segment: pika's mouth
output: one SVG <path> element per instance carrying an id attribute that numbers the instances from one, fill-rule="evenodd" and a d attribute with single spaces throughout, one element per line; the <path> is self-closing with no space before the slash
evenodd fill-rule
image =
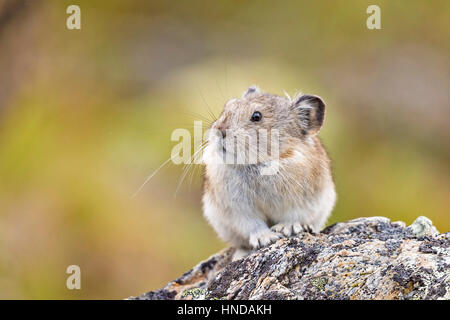
<path id="1" fill-rule="evenodd" d="M 227 151 L 226 146 L 225 148 L 226 142 L 225 144 L 225 139 L 221 138 L 223 139 L 220 139 L 219 146 L 219 150 L 223 153 L 225 154 Z"/>

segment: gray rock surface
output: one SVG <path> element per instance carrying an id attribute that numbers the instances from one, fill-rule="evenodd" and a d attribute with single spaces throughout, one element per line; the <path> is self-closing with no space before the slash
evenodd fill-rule
<path id="1" fill-rule="evenodd" d="M 360 218 L 328 227 L 318 234 L 304 233 L 295 237 L 281 239 L 272 245 L 261 249 L 237 261 L 232 261 L 233 248 L 227 248 L 212 256 L 167 285 L 163 288 L 130 299 L 450 299 L 450 233 L 439 234 L 429 219 L 420 216 L 409 228 L 402 222 L 392 222 L 383 216 L 370 218 Z"/>

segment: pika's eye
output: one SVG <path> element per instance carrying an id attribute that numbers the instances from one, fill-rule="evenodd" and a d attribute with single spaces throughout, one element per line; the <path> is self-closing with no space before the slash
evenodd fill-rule
<path id="1" fill-rule="evenodd" d="M 259 111 L 255 111 L 252 116 L 251 119 L 252 122 L 257 122 L 261 120 L 262 119 L 262 115 Z"/>

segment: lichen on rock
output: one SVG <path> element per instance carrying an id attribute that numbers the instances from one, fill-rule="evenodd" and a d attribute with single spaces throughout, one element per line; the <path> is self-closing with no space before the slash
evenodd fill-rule
<path id="1" fill-rule="evenodd" d="M 431 299 L 450 299 L 450 233 L 439 234 L 428 218 L 420 217 L 408 228 L 401 222 L 393 222 L 383 217 L 360 218 L 330 226 L 318 234 L 303 233 L 295 237 L 281 239 L 269 246 L 254 252 L 240 260 L 232 261 L 234 248 L 227 248 L 212 256 L 161 289 L 149 292 L 131 299 L 280 299 L 410 299 L 414 300 Z"/>

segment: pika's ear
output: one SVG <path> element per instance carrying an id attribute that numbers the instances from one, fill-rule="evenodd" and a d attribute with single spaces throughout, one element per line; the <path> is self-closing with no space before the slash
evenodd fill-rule
<path id="1" fill-rule="evenodd" d="M 317 96 L 311 95 L 302 95 L 294 99 L 293 106 L 294 110 L 297 114 L 300 123 L 301 131 L 303 135 L 314 135 L 318 133 L 322 126 L 324 121 L 325 115 L 325 104 L 321 98 Z"/>
<path id="2" fill-rule="evenodd" d="M 256 93 L 260 93 L 261 92 L 258 86 L 254 85 L 252 86 L 251 86 L 243 93 L 242 97 L 245 98 L 251 95 Z"/>

